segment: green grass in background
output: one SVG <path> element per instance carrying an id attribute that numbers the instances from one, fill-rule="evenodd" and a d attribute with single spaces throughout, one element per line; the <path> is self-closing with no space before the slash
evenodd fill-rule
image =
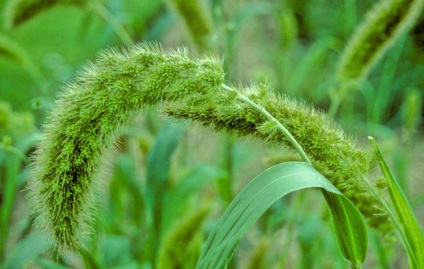
<path id="1" fill-rule="evenodd" d="M 98 2 L 108 15 L 104 16 L 87 7 L 60 5 L 49 8 L 14 28 L 7 27 L 5 13 L 1 15 L 0 37 L 0 267 L 14 268 L 170 268 L 194 268 L 204 243 L 227 206 L 249 181 L 273 164 L 300 159 L 284 148 L 269 145 L 250 138 L 241 140 L 217 134 L 198 126 L 194 127 L 176 120 L 169 125 L 157 112 L 156 108 L 141 114 L 120 140 L 119 150 L 111 162 L 99 200 L 99 208 L 90 242 L 85 242 L 88 250 L 70 257 L 50 255 L 49 244 L 33 226 L 25 197 L 29 158 L 38 140 L 48 113 L 61 90 L 89 60 L 94 60 L 98 51 L 105 48 L 155 40 L 170 48 L 186 46 L 192 51 L 202 51 L 182 15 L 175 6 L 163 1 L 109 1 Z M 383 153 L 411 204 L 421 228 L 424 224 L 424 197 L 421 179 L 424 146 L 422 129 L 424 76 L 424 48 L 422 42 L 422 14 L 413 31 L 403 34 L 354 90 L 342 91 L 334 81 L 338 62 L 349 39 L 372 6 L 371 2 L 350 0 L 274 1 L 227 1 L 211 0 L 202 2 L 204 14 L 211 24 L 211 31 L 207 37 L 209 54 L 222 56 L 227 79 L 243 83 L 266 82 L 272 85 L 275 91 L 303 99 L 328 112 L 365 147 L 369 135 L 375 137 Z M 329 212 L 319 192 L 310 190 L 285 196 L 274 203 L 239 242 L 237 250 L 229 264 L 229 268 L 348 268 L 339 253 Z M 363 268 L 408 267 L 408 256 L 399 238 L 393 233 L 384 238 L 370 231 L 368 254 Z M 4 10 L 9 1 L 1 1 L 0 10 Z"/>

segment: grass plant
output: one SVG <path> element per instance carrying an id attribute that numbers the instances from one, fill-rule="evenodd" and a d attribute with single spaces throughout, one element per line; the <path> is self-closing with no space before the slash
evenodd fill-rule
<path id="1" fill-rule="evenodd" d="M 0 81 L 0 254 L 0 266 L 7 268 L 39 267 L 44 268 L 305 268 L 383 268 L 399 265 L 415 269 L 424 268 L 422 218 L 422 195 L 415 165 L 422 139 L 422 97 L 424 69 L 417 36 L 424 0 L 385 0 L 374 5 L 351 0 L 335 5 L 332 0 L 294 1 L 241 2 L 211 1 L 152 1 L 152 5 L 123 1 L 53 1 L 11 0 L 3 4 L 5 25 L 0 25 L 0 69 L 6 75 Z M 88 45 L 50 52 L 44 37 L 62 20 L 67 21 L 63 37 L 50 36 L 51 40 L 74 40 Z M 69 73 L 79 70 L 72 81 L 59 81 L 50 72 L 52 58 L 68 68 Z M 87 16 L 83 27 L 74 23 Z M 362 138 L 367 136 L 371 137 L 368 147 Z M 32 33 L 39 34 L 35 40 L 30 38 Z M 411 152 L 401 150 L 410 146 Z"/>

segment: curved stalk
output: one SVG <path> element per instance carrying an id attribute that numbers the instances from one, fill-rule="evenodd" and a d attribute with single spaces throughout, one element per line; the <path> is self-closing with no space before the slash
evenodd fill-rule
<path id="1" fill-rule="evenodd" d="M 242 94 L 238 91 L 225 84 L 222 84 L 221 87 L 229 91 L 233 92 L 237 94 L 237 98 L 248 104 L 264 116 L 271 122 L 275 123 L 277 127 L 284 135 L 287 139 L 293 146 L 301 156 L 304 161 L 310 164 L 312 164 L 312 163 L 307 156 L 304 150 L 292 135 L 283 125 L 280 121 L 279 121 L 264 108 Z"/>

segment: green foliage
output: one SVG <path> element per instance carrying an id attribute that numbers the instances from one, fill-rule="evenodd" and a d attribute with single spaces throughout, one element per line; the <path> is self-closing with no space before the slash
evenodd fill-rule
<path id="1" fill-rule="evenodd" d="M 257 248 L 253 254 L 251 256 L 248 265 L 247 269 L 254 269 L 267 268 L 265 267 L 266 261 L 266 254 L 268 250 L 269 252 L 269 243 L 264 240 L 259 243 Z"/>
<path id="2" fill-rule="evenodd" d="M 190 215 L 185 217 L 174 226 L 171 229 L 165 237 L 163 241 L 163 246 L 158 256 L 158 264 L 157 268 L 161 269 L 174 268 L 193 268 L 199 256 L 190 257 L 190 246 L 195 242 L 195 238 L 199 233 L 202 224 L 209 211 L 209 207 L 201 207 L 196 210 Z M 190 258 L 194 258 L 190 262 L 189 260 Z"/>
<path id="3" fill-rule="evenodd" d="M 4 36 L 0 36 L 0 57 L 8 59 L 13 61 L 24 66 L 25 66 L 27 61 L 26 59 L 27 57 L 20 47 L 10 40 Z"/>
<path id="4" fill-rule="evenodd" d="M 208 21 L 208 17 L 205 13 L 205 9 L 202 5 L 199 0 L 173 0 L 170 1 L 177 11 L 181 16 L 183 18 L 195 44 L 199 49 L 204 50 L 209 49 L 211 40 L 210 39 L 211 31 L 212 33 L 210 22 Z"/>
<path id="5" fill-rule="evenodd" d="M 183 129 L 182 126 L 173 127 L 168 125 L 163 128 L 158 134 L 157 139 L 149 154 L 146 165 L 147 170 L 146 177 L 147 183 L 145 196 L 147 200 L 148 205 L 151 218 L 150 233 L 153 246 L 158 246 L 162 236 L 163 216 L 163 210 L 166 202 L 166 198 L 169 193 L 171 185 L 171 166 L 171 159 L 177 147 L 183 133 Z M 153 248 L 153 256 L 156 257 L 158 248 Z"/>
<path id="6" fill-rule="evenodd" d="M 63 95 L 50 117 L 50 122 L 38 151 L 33 170 L 30 198 L 40 224 L 52 230 L 59 249 L 80 249 L 78 235 L 84 233 L 84 227 L 89 225 L 96 184 L 93 180 L 104 166 L 104 155 L 111 151 L 117 132 L 130 122 L 132 113 L 149 104 L 154 104 L 160 101 L 176 101 L 180 108 L 170 105 L 166 110 L 169 115 L 204 122 L 218 130 L 223 129 L 241 135 L 254 135 L 272 142 L 282 142 L 290 146 L 292 138 L 286 138 L 276 125 L 283 125 L 312 159 L 312 163 L 337 187 L 351 199 L 372 225 L 385 231 L 391 228 L 376 198 L 370 195 L 359 178 L 367 172 L 368 166 L 365 153 L 361 152 L 346 135 L 322 114 L 299 102 L 269 94 L 265 86 L 236 91 L 225 87 L 220 92 L 217 88 L 222 82 L 223 73 L 217 61 L 209 58 L 193 61 L 183 51 L 165 52 L 158 48 L 144 45 L 123 53 L 115 51 L 103 52 L 95 64 L 87 69 Z M 163 178 L 156 172 L 155 180 L 151 181 L 148 173 L 149 195 L 154 195 L 150 201 L 155 225 L 160 225 L 158 209 L 162 208 L 156 194 L 166 188 Z M 157 171 L 148 162 L 149 172 Z M 178 101 L 187 95 L 189 99 L 185 102 Z M 268 111 L 276 118 L 267 119 Z M 259 107 L 259 111 L 252 110 L 251 105 Z"/>
<path id="7" fill-rule="evenodd" d="M 355 147 L 355 143 L 336 125 L 323 114 L 314 109 L 310 106 L 285 96 L 281 97 L 272 93 L 263 86 L 246 89 L 238 89 L 241 94 L 254 101 L 275 117 L 278 122 L 285 126 L 304 150 L 308 156 L 312 157 L 312 164 L 339 189 L 353 201 L 358 208 L 370 221 L 370 225 L 385 231 L 391 229 L 388 217 L 375 197 L 370 195 L 365 183 L 361 181 L 360 176 L 368 173 L 368 161 L 365 152 Z M 179 118 L 187 118 L 199 122 L 218 131 L 223 130 L 233 133 L 238 136 L 252 135 L 272 143 L 283 143 L 289 147 L 293 147 L 291 143 L 277 127 L 276 123 L 269 120 L 241 100 L 237 100 L 234 92 L 228 91 L 220 91 L 217 96 L 215 92 L 205 96 L 190 96 L 186 102 L 165 107 L 164 112 L 169 115 Z"/>
<path id="8" fill-rule="evenodd" d="M 39 0 L 14 0 L 9 2 L 9 5 L 6 10 L 7 23 L 10 27 L 14 27 L 18 26 L 31 18 L 39 13 L 56 5 L 82 5 L 87 1 L 83 0 L 51 0 L 47 1 Z"/>
<path id="9" fill-rule="evenodd" d="M 0 102 L 0 136 L 4 138 L 7 137 L 12 138 L 10 139 L 21 137 L 32 133 L 35 127 L 34 124 L 34 118 L 32 114 L 28 112 L 19 112 L 13 111 L 9 104 L 4 102 Z"/>
<path id="10" fill-rule="evenodd" d="M 373 146 L 381 169 L 386 179 L 390 196 L 397 216 L 399 233 L 401 234 L 408 253 L 410 268 L 420 268 L 424 266 L 424 255 L 422 251 L 424 248 L 424 234 L 418 223 L 415 215 L 407 198 L 399 184 L 393 175 L 390 169 L 387 165 L 380 151 L 378 146 L 374 140 L 370 137 L 370 141 Z"/>
<path id="11" fill-rule="evenodd" d="M 400 36 L 403 33 L 410 29 L 422 11 L 424 6 L 424 1 L 420 0 L 392 0 L 388 1 L 384 0 L 377 4 L 360 27 L 346 48 L 342 57 L 337 77 L 342 82 L 347 82 L 361 79 L 368 74 L 370 70 L 389 48 Z"/>
<path id="12" fill-rule="evenodd" d="M 16 64 L 21 67 L 27 72 L 29 76 L 31 76 L 35 83 L 37 83 L 41 91 L 45 92 L 47 87 L 45 80 L 36 66 L 27 51 L 26 51 L 21 47 L 17 44 L 5 36 L 0 35 L 0 57 L 15 63 Z"/>
<path id="13" fill-rule="evenodd" d="M 354 269 L 360 267 L 365 258 L 368 241 L 365 222 L 359 212 L 351 202 L 344 196 L 327 180 L 310 165 L 299 162 L 288 162 L 270 168 L 251 181 L 239 194 L 225 212 L 206 242 L 200 258 L 196 268 L 226 268 L 229 261 L 237 245 L 250 226 L 276 201 L 282 197 L 292 192 L 308 188 L 322 188 L 332 213 L 333 221 L 342 254 L 351 263 Z"/>
<path id="14" fill-rule="evenodd" d="M 228 268 L 347 268 L 346 257 L 358 267 L 371 268 L 407 267 L 420 268 L 422 243 L 422 185 L 419 181 L 422 151 L 422 96 L 424 69 L 421 39 L 423 1 L 387 0 L 372 7 L 372 2 L 351 0 L 271 1 L 159 1 L 53 1 L 1 0 L 0 72 L 0 267 L 85 268 L 194 268 L 208 235 L 222 228 L 219 216 L 237 195 L 249 191 L 248 181 L 267 168 L 281 162 L 302 160 L 313 164 L 297 163 L 312 173 L 305 181 L 326 177 L 344 196 L 312 190 L 289 194 L 278 200 L 273 194 L 254 201 L 253 205 L 264 206 L 269 199 L 277 199 L 268 209 L 246 206 L 247 222 L 222 239 L 235 245 L 229 252 Z M 391 172 L 382 157 L 373 159 L 368 149 L 361 147 L 365 135 L 377 136 Z M 158 44 L 172 48 L 183 47 L 191 40 L 190 51 L 207 52 L 213 57 L 198 56 L 183 50 L 162 49 Z M 356 216 L 359 224 L 328 225 L 331 216 L 343 220 Z M 339 203 L 346 196 L 362 214 L 345 211 Z M 257 197 L 264 188 L 275 194 L 279 189 L 259 184 L 246 199 Z M 370 228 L 370 249 L 364 245 L 362 215 Z M 182 128 L 178 119 L 187 120 L 205 128 Z M 93 59 L 98 50 L 102 52 L 70 81 L 73 75 L 87 59 Z M 171 117 L 171 124 L 165 123 L 158 110 Z M 226 210 L 227 220 L 239 218 Z M 379 160 L 385 176 L 375 169 Z M 39 229 L 47 231 L 48 238 L 40 236 Z M 257 85 L 245 86 L 249 81 L 257 81 Z M 241 81 L 236 86 L 227 81 Z M 104 49 L 122 46 L 127 49 Z M 281 182 L 282 189 L 290 186 Z M 217 256 L 218 263 L 225 259 Z"/>
<path id="15" fill-rule="evenodd" d="M 44 252 L 50 245 L 44 240 L 44 235 L 40 233 L 36 233 L 29 236 L 23 240 L 19 242 L 19 243 L 12 251 L 5 263 L 5 268 L 9 269 L 18 268 L 24 268 L 26 263 L 28 263 L 30 260 Z"/>
<path id="16" fill-rule="evenodd" d="M 223 81 L 223 74 L 218 61 L 211 58 L 206 58 L 195 61 L 189 59 L 185 51 L 167 52 L 154 45 L 143 45 L 121 53 L 117 51 L 103 52 L 94 65 L 89 66 L 63 94 L 54 111 L 50 115 L 49 123 L 44 130 L 44 135 L 35 157 L 30 184 L 30 203 L 36 213 L 38 225 L 45 227 L 55 240 L 58 249 L 80 249 L 79 236 L 83 235 L 92 219 L 93 201 L 97 188 L 99 175 L 102 171 L 120 130 L 130 122 L 133 114 L 145 106 L 167 100 L 173 100 L 192 92 L 205 92 L 218 86 Z"/>

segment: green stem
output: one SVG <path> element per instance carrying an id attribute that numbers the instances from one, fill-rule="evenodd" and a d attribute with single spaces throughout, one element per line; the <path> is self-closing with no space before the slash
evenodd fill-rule
<path id="1" fill-rule="evenodd" d="M 0 149 L 5 150 L 3 151 L 9 152 L 14 155 L 16 156 L 22 161 L 27 164 L 28 162 L 29 164 L 29 158 L 23 152 L 16 148 L 12 146 L 4 146 L 0 144 Z"/>
<path id="2" fill-rule="evenodd" d="M 361 178 L 371 192 L 372 195 L 376 197 L 376 198 L 386 210 L 392 220 L 395 227 L 401 238 L 406 249 L 410 249 L 410 246 L 405 235 L 402 231 L 403 231 L 402 227 L 395 215 L 393 213 L 391 209 L 388 205 L 376 191 L 369 181 L 365 176 L 366 175 L 361 175 Z"/>
<path id="3" fill-rule="evenodd" d="M 92 1 L 94 2 L 90 2 L 90 5 L 93 10 L 109 24 L 120 39 L 125 45 L 131 45 L 133 42 L 129 34 L 124 28 L 120 22 L 100 3 L 97 1 Z"/>
<path id="4" fill-rule="evenodd" d="M 383 157 L 378 146 L 372 137 L 368 138 L 373 147 L 381 169 L 388 183 L 388 189 L 392 203 L 399 225 L 396 227 L 401 235 L 408 253 L 409 261 L 411 268 L 423 268 L 424 262 L 424 255 L 421 254 L 424 247 L 424 237 L 411 206 L 406 196 L 403 192 Z"/>
<path id="5" fill-rule="evenodd" d="M 27 61 L 22 65 L 24 65 L 24 69 L 31 78 L 37 85 L 37 86 L 41 91 L 43 94 L 47 94 L 49 91 L 49 83 L 38 67 L 32 62 L 32 59 L 26 59 Z"/>
<path id="6" fill-rule="evenodd" d="M 221 84 L 221 87 L 226 90 L 237 93 L 237 98 L 243 101 L 249 105 L 260 113 L 270 121 L 276 124 L 277 128 L 283 133 L 288 140 L 298 152 L 301 156 L 304 161 L 312 165 L 312 162 L 310 161 L 302 147 L 300 145 L 287 129 L 273 116 L 264 108 L 251 100 L 247 97 L 242 94 L 238 91 L 236 89 L 232 88 L 225 84 Z"/>
<path id="7" fill-rule="evenodd" d="M 228 135 L 224 135 L 226 136 L 222 136 L 224 146 L 223 153 L 222 167 L 227 173 L 227 175 L 219 180 L 218 182 L 221 195 L 225 203 L 225 207 L 229 205 L 233 199 L 233 185 L 232 183 L 234 179 L 234 142 L 233 138 Z"/>
<path id="8" fill-rule="evenodd" d="M 19 173 L 20 163 L 20 159 L 16 155 L 8 156 L 6 164 L 6 175 L 4 183 L 4 200 L 2 204 L 0 204 L 0 264 L 5 259 L 6 255 L 6 245 L 8 237 L 8 229 L 9 223 L 11 216 L 15 198 L 17 186 L 17 177 Z"/>

